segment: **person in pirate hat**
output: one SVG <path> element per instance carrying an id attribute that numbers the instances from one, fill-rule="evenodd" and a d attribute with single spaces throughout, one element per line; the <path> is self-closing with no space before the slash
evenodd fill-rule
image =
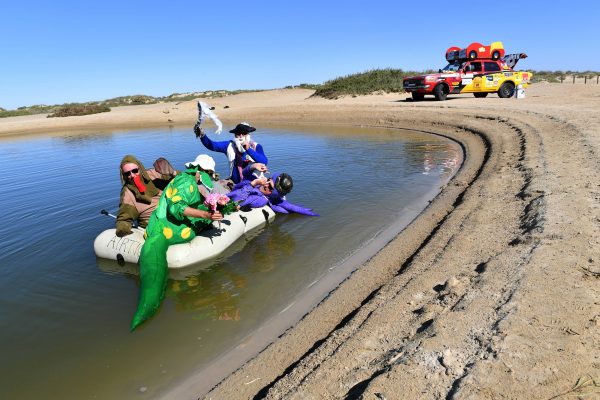
<path id="1" fill-rule="evenodd" d="M 233 140 L 223 141 L 213 141 L 203 131 L 197 123 L 193 130 L 206 148 L 212 151 L 224 153 L 227 157 L 229 162 L 229 179 L 235 184 L 239 183 L 243 178 L 243 169 L 252 163 L 257 163 L 268 164 L 268 159 L 264 152 L 262 145 L 252 140 L 250 133 L 255 131 L 256 129 L 246 122 L 241 122 L 233 129 L 228 131 L 234 135 Z"/>

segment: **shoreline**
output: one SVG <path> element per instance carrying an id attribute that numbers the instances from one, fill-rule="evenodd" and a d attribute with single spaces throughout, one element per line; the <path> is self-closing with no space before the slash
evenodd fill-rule
<path id="1" fill-rule="evenodd" d="M 247 119 L 256 126 L 272 124 L 348 125 L 419 129 L 447 134 L 462 143 L 466 153 L 464 167 L 416 220 L 274 342 L 212 389 L 205 398 L 369 397 L 402 398 L 548 398 L 567 393 L 579 394 L 598 389 L 592 385 L 572 389 L 581 377 L 597 377 L 600 366 L 600 312 L 597 283 L 600 272 L 600 195 L 596 176 L 600 161 L 600 87 L 536 83 L 526 90 L 526 99 L 473 98 L 463 94 L 442 102 L 429 101 L 417 102 L 405 101 L 406 95 L 367 96 L 335 100 L 307 99 L 312 91 L 296 89 L 243 94 L 208 101 L 227 125 Z M 190 126 L 196 121 L 194 101 L 179 104 L 166 115 L 164 105 L 132 106 L 127 110 L 83 117 L 69 117 L 57 124 L 40 118 L 16 117 L 0 121 L 0 139 L 52 130 L 67 134 L 113 127 Z M 201 395 L 188 393 L 191 399 Z"/>
<path id="2" fill-rule="evenodd" d="M 190 398 L 205 394 L 222 380 L 250 359 L 254 357 L 278 337 L 293 327 L 312 310 L 320 304 L 340 285 L 351 277 L 357 269 L 369 262 L 384 248 L 412 224 L 439 195 L 442 187 L 431 191 L 423 196 L 415 205 L 421 205 L 418 212 L 409 210 L 404 214 L 400 215 L 391 225 L 379 232 L 372 239 L 339 263 L 330 267 L 328 272 L 324 274 L 307 287 L 288 305 L 283 305 L 282 310 L 272 316 L 261 326 L 242 339 L 238 345 L 211 361 L 205 366 L 194 372 L 175 386 L 164 391 L 158 398 L 164 399 L 177 398 Z M 454 172 L 442 183 L 443 188 L 463 168 L 462 155 L 461 162 Z"/>

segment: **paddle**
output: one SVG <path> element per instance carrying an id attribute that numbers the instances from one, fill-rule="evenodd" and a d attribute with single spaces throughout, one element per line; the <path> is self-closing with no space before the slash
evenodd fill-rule
<path id="1" fill-rule="evenodd" d="M 100 212 L 100 214 L 105 215 L 111 217 L 115 219 L 117 218 L 116 216 L 108 212 L 107 210 L 103 209 Z M 139 229 L 143 231 L 143 229 L 138 226 L 137 222 L 134 221 L 133 225 L 132 223 L 133 228 L 135 228 Z"/>
<path id="2" fill-rule="evenodd" d="M 115 219 L 118 218 L 114 215 L 109 213 L 107 210 L 103 209 L 100 212 L 100 214 L 104 215 L 109 216 Z"/>

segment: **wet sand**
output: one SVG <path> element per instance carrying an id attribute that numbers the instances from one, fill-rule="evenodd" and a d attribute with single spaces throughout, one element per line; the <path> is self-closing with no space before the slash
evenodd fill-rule
<path id="1" fill-rule="evenodd" d="M 243 94 L 208 101 L 227 126 L 246 119 L 257 127 L 287 123 L 397 127 L 443 134 L 461 142 L 467 154 L 462 168 L 428 207 L 411 225 L 355 272 L 290 329 L 206 394 L 193 391 L 193 385 L 182 385 L 166 397 L 227 399 L 266 398 L 405 398 L 566 398 L 573 395 L 600 394 L 600 308 L 599 304 L 600 250 L 600 188 L 597 173 L 600 168 L 600 85 L 536 84 L 527 89 L 525 99 L 475 98 L 468 95 L 454 96 L 445 102 L 405 102 L 406 95 L 368 96 L 335 100 L 309 99 L 310 90 L 282 90 Z M 195 102 L 114 108 L 110 113 L 81 117 L 47 119 L 41 116 L 0 119 L 0 138 L 60 131 L 63 135 L 86 134 L 97 129 L 126 129 L 156 126 L 191 126 L 196 119 Z"/>

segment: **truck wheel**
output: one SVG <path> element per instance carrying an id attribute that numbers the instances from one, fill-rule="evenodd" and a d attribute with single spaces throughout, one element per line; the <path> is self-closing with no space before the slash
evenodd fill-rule
<path id="1" fill-rule="evenodd" d="M 477 92 L 472 94 L 474 94 L 474 97 L 479 98 L 485 98 L 488 94 L 489 93 L 485 93 Z"/>
<path id="2" fill-rule="evenodd" d="M 472 59 L 476 59 L 477 57 L 477 52 L 473 50 L 469 53 L 469 58 Z"/>
<path id="3" fill-rule="evenodd" d="M 413 101 L 420 101 L 424 99 L 424 94 L 422 93 L 412 92 L 412 97 Z"/>
<path id="4" fill-rule="evenodd" d="M 442 84 L 440 84 L 435 87 L 433 92 L 435 97 L 437 101 L 442 101 L 446 100 L 447 94 L 448 96 L 449 91 L 446 85 Z"/>
<path id="5" fill-rule="evenodd" d="M 500 57 L 500 52 L 498 51 L 494 51 L 492 54 L 492 59 L 494 60 L 498 60 Z"/>
<path id="6" fill-rule="evenodd" d="M 501 86 L 498 91 L 498 96 L 501 98 L 508 98 L 512 97 L 514 93 L 515 87 L 514 83 L 510 82 L 504 82 Z"/>

